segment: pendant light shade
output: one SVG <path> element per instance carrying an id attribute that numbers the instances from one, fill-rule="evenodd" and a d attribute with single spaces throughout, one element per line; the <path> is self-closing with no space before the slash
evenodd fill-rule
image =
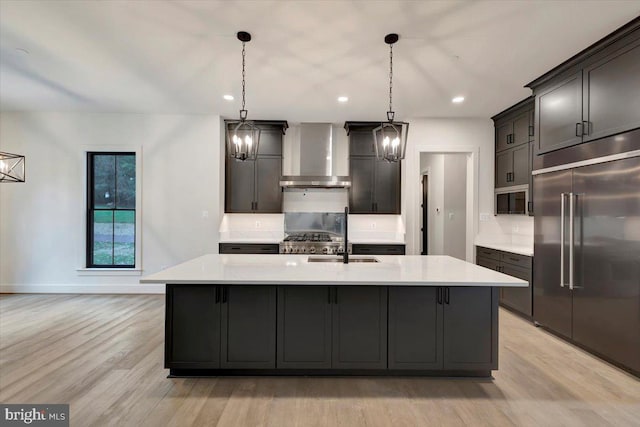
<path id="1" fill-rule="evenodd" d="M 393 51 L 392 53 L 393 44 L 398 41 L 399 37 L 397 34 L 388 34 L 385 38 L 385 43 L 389 44 L 390 48 L 389 96 L 389 110 L 387 113 L 387 121 L 382 123 L 373 130 L 373 134 L 375 143 L 375 151 L 378 159 L 392 162 L 396 162 L 405 158 L 407 140 L 409 123 L 395 121 L 395 113 L 392 109 L 392 95 L 393 63 Z"/>
<path id="2" fill-rule="evenodd" d="M 3 152 L 0 152 L 0 182 L 4 183 L 19 182 L 25 182 L 25 156 Z"/>
<path id="3" fill-rule="evenodd" d="M 251 40 L 251 35 L 247 32 L 241 31 L 237 33 L 237 37 L 242 43 L 242 107 L 238 121 L 228 122 L 226 131 L 227 137 L 227 152 L 229 156 L 240 161 L 251 160 L 255 160 L 257 156 L 260 137 L 260 129 L 252 122 L 247 120 L 247 115 L 248 111 L 245 108 L 245 44 Z"/>

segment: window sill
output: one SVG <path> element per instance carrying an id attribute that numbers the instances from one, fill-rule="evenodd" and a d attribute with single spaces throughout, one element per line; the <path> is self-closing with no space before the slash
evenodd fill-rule
<path id="1" fill-rule="evenodd" d="M 142 269 L 130 268 L 78 268 L 76 270 L 79 276 L 142 276 Z"/>

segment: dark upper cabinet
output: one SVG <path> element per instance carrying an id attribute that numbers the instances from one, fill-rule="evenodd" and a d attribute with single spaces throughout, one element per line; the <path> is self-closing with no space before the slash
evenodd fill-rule
<path id="1" fill-rule="evenodd" d="M 222 286 L 221 307 L 221 368 L 273 369 L 276 365 L 276 286 L 271 286 Z"/>
<path id="2" fill-rule="evenodd" d="M 511 175 L 513 172 L 513 149 L 508 151 L 504 151 L 496 154 L 495 161 L 496 166 L 495 177 L 495 187 L 497 188 L 506 187 L 511 185 Z"/>
<path id="3" fill-rule="evenodd" d="M 443 308 L 444 341 L 443 345 L 444 357 L 444 370 L 486 370 L 497 369 L 497 327 L 498 315 L 497 311 L 498 289 L 486 287 L 449 287 L 444 289 L 445 293 Z"/>
<path id="4" fill-rule="evenodd" d="M 537 132 L 536 147 L 536 153 L 540 154 L 577 144 L 582 142 L 582 72 L 581 71 L 536 94 L 536 128 Z"/>
<path id="5" fill-rule="evenodd" d="M 177 368 L 214 369 L 220 367 L 220 291 L 218 287 L 209 285 L 168 285 L 166 294 L 167 314 L 165 321 L 166 325 L 165 356 L 165 368 Z"/>
<path id="6" fill-rule="evenodd" d="M 640 19 L 635 19 L 552 70 L 527 85 L 533 90 L 536 98 L 536 117 L 535 154 L 539 155 L 585 142 L 606 137 L 640 127 Z"/>
<path id="7" fill-rule="evenodd" d="M 399 161 L 391 163 L 383 160 L 378 160 L 375 156 L 374 140 L 372 130 L 380 123 L 358 122 L 348 122 L 344 125 L 349 134 L 350 174 L 352 184 L 349 190 L 349 203 L 350 213 L 357 214 L 401 214 L 400 198 L 401 190 L 401 165 Z"/>
<path id="8" fill-rule="evenodd" d="M 387 369 L 387 287 L 365 286 L 340 286 L 334 288 L 334 299 L 332 332 L 332 368 L 337 369 Z"/>
<path id="9" fill-rule="evenodd" d="M 583 140 L 588 141 L 640 127 L 640 40 L 607 56 L 593 64 L 586 67 L 583 71 L 583 114 L 585 118 L 583 133 Z"/>
<path id="10" fill-rule="evenodd" d="M 510 147 L 511 136 L 513 132 L 513 123 L 510 119 L 500 123 L 496 123 L 495 128 L 495 142 L 496 152 L 504 150 Z"/>
<path id="11" fill-rule="evenodd" d="M 388 316 L 388 365 L 389 369 L 415 369 L 436 370 L 443 368 L 442 305 L 441 301 L 443 288 L 433 287 L 419 287 L 389 287 Z"/>
<path id="12" fill-rule="evenodd" d="M 284 369 L 331 369 L 331 334 L 333 297 L 331 288 L 327 286 L 280 286 L 278 290 L 277 327 L 277 367 Z"/>
<path id="13" fill-rule="evenodd" d="M 529 183 L 529 177 L 531 174 L 531 169 L 529 155 L 529 145 L 522 145 L 522 146 L 514 148 L 512 152 L 513 170 L 512 180 L 511 185 L 523 185 Z"/>
<path id="14" fill-rule="evenodd" d="M 279 184 L 282 165 L 282 137 L 287 126 L 287 122 L 267 122 L 255 121 L 261 127 L 261 133 L 257 159 L 253 161 L 239 161 L 226 156 L 225 193 L 225 213 L 282 213 L 282 190 Z"/>
<path id="15" fill-rule="evenodd" d="M 531 125 L 530 120 L 531 115 L 530 111 L 525 111 L 513 119 L 513 135 L 511 139 L 511 146 L 517 146 L 529 143 L 530 125 Z"/>

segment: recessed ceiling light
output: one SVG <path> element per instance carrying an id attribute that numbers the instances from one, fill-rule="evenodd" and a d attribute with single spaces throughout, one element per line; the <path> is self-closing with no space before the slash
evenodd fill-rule
<path id="1" fill-rule="evenodd" d="M 228 95 L 224 95 L 223 98 L 228 101 L 230 101 L 234 100 L 234 96 L 227 94 Z"/>
<path id="2" fill-rule="evenodd" d="M 466 99 L 462 96 L 457 96 L 452 99 L 453 104 L 454 103 L 461 103 Z"/>
<path id="3" fill-rule="evenodd" d="M 344 103 L 348 101 L 350 99 L 346 96 L 340 96 L 337 98 L 338 102 Z"/>

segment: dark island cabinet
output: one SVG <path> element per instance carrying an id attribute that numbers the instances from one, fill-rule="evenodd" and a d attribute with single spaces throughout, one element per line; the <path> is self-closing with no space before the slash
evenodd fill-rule
<path id="1" fill-rule="evenodd" d="M 429 370 L 438 370 L 443 368 L 442 288 L 438 287 L 389 287 L 388 352 L 388 369 Z"/>
<path id="2" fill-rule="evenodd" d="M 498 296 L 497 290 L 493 288 L 449 287 L 444 288 L 443 320 L 443 331 L 444 370 L 489 370 L 498 368 L 497 352 L 498 314 L 497 310 Z"/>
<path id="3" fill-rule="evenodd" d="M 339 286 L 334 288 L 332 365 L 333 369 L 387 369 L 387 287 L 361 286 Z"/>
<path id="4" fill-rule="evenodd" d="M 277 243 L 272 244 L 262 243 L 219 243 L 219 253 L 222 254 L 279 254 L 279 244 Z"/>
<path id="5" fill-rule="evenodd" d="M 285 369 L 331 369 L 332 345 L 332 308 L 334 304 L 333 289 L 327 286 L 280 286 L 278 290 L 277 347 L 277 367 Z"/>
<path id="6" fill-rule="evenodd" d="M 221 367 L 239 369 L 274 369 L 276 364 L 276 286 L 223 286 L 221 301 Z"/>
<path id="7" fill-rule="evenodd" d="M 536 121 L 535 154 L 538 155 L 635 129 L 640 127 L 640 19 L 636 19 L 527 85 L 533 90 L 536 98 Z"/>
<path id="8" fill-rule="evenodd" d="M 208 285 L 168 285 L 166 293 L 165 346 L 165 367 L 176 369 L 215 369 L 220 367 L 220 287 Z"/>
<path id="9" fill-rule="evenodd" d="M 375 144 L 372 130 L 380 124 L 379 122 L 345 122 L 345 128 L 349 134 L 350 174 L 352 184 L 349 190 L 349 203 L 350 213 L 357 214 L 401 214 L 400 202 L 401 186 L 401 169 L 400 162 L 389 162 L 377 159 L 375 155 Z"/>
<path id="10" fill-rule="evenodd" d="M 279 184 L 282 168 L 282 139 L 287 126 L 287 122 L 269 122 L 255 121 L 261 130 L 260 142 L 258 148 L 258 157 L 254 160 L 241 161 L 226 156 L 225 191 L 225 213 L 282 213 L 282 190 Z"/>
<path id="11" fill-rule="evenodd" d="M 389 291 L 389 369 L 407 370 L 488 371 L 497 368 L 497 314 L 498 292 L 496 288 L 482 287 L 478 288 L 468 287 L 391 287 Z"/>

